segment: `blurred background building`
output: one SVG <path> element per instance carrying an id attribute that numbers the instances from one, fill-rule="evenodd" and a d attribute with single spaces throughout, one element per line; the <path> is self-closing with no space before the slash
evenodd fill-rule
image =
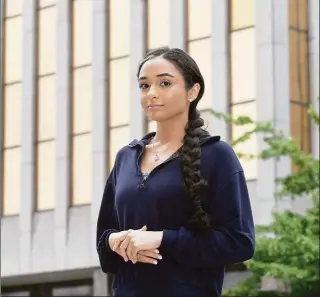
<path id="1" fill-rule="evenodd" d="M 307 117 L 307 105 L 319 95 L 319 0 L 66 0 L 1 0 L 1 57 L 0 144 L 1 246 L 1 277 L 2 295 L 27 296 L 92 295 L 101 296 L 107 293 L 107 277 L 100 271 L 95 245 L 96 221 L 105 181 L 118 149 L 155 128 L 154 123 L 148 123 L 140 108 L 139 93 L 135 76 L 138 64 L 148 50 L 161 46 L 180 47 L 190 53 L 198 63 L 206 80 L 207 90 L 199 106 L 211 133 L 220 135 L 227 141 L 244 132 L 238 127 L 229 126 L 210 115 L 209 108 L 237 115 L 247 115 L 259 121 L 268 120 L 287 134 L 291 134 L 306 151 L 319 154 L 318 131 L 312 129 Z M 241 160 L 246 172 L 256 224 L 269 223 L 272 208 L 304 208 L 304 201 L 293 204 L 289 201 L 276 203 L 273 195 L 275 177 L 284 175 L 292 170 L 287 160 L 273 161 Z M 242 149 L 247 153 L 257 153 L 264 145 L 260 138 L 253 137 Z M 228 272 L 226 280 L 226 287 L 243 276 L 240 272 Z"/>

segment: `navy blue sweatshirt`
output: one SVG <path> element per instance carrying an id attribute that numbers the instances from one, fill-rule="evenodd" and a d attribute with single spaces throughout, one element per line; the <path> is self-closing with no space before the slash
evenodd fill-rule
<path id="1" fill-rule="evenodd" d="M 106 273 L 115 274 L 114 291 L 117 296 L 220 296 L 222 288 L 226 265 L 246 261 L 253 256 L 255 245 L 254 226 L 250 202 L 244 172 L 235 153 L 232 148 L 218 137 L 204 136 L 201 140 L 201 173 L 208 183 L 208 187 L 202 198 L 202 205 L 204 209 L 211 217 L 212 229 L 211 233 L 201 234 L 190 230 L 185 227 L 193 207 L 190 201 L 185 195 L 180 162 L 177 153 L 153 170 L 145 181 L 140 169 L 140 161 L 145 146 L 155 134 L 151 132 L 141 140 L 135 140 L 120 150 L 117 154 L 115 164 L 106 183 L 97 224 L 97 249 L 102 270 Z M 158 265 L 126 262 L 119 255 L 111 250 L 106 240 L 111 233 L 131 229 L 140 229 L 145 224 L 149 231 L 163 231 L 163 238 L 159 249 L 163 259 L 158 261 Z"/>

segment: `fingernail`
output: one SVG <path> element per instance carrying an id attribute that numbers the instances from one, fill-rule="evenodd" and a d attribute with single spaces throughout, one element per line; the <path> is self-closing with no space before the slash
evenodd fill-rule
<path id="1" fill-rule="evenodd" d="M 161 261 L 162 257 L 161 254 L 160 256 L 159 254 L 158 259 L 160 259 Z"/>
<path id="2" fill-rule="evenodd" d="M 159 263 L 157 261 L 153 261 L 153 264 L 156 265 Z"/>

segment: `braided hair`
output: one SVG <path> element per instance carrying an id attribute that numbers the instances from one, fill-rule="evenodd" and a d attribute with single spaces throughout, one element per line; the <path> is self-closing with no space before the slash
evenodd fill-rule
<path id="1" fill-rule="evenodd" d="M 201 175 L 200 168 L 201 152 L 200 137 L 209 133 L 201 128 L 204 124 L 199 112 L 196 107 L 199 101 L 204 94 L 205 86 L 203 77 L 195 61 L 187 53 L 180 49 L 175 48 L 171 49 L 164 47 L 149 52 L 139 66 L 137 76 L 139 76 L 141 69 L 145 62 L 153 58 L 161 57 L 174 64 L 182 74 L 184 78 L 186 89 L 189 90 L 197 83 L 200 85 L 200 89 L 197 98 L 191 102 L 188 114 L 188 121 L 185 127 L 185 135 L 183 140 L 183 144 L 180 150 L 179 157 L 182 168 L 184 187 L 185 191 L 193 206 L 193 210 L 186 225 L 190 229 L 199 232 L 204 232 L 210 230 L 210 220 L 208 214 L 206 214 L 201 205 L 201 194 L 208 184 Z"/>

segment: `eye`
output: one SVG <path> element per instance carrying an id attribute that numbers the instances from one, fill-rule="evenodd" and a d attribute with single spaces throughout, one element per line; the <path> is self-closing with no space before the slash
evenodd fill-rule
<path id="1" fill-rule="evenodd" d="M 168 81 L 162 81 L 160 85 L 163 86 L 168 87 L 172 84 Z"/>
<path id="2" fill-rule="evenodd" d="M 140 84 L 139 87 L 140 89 L 144 89 L 148 88 L 148 85 L 144 83 L 142 84 Z"/>

